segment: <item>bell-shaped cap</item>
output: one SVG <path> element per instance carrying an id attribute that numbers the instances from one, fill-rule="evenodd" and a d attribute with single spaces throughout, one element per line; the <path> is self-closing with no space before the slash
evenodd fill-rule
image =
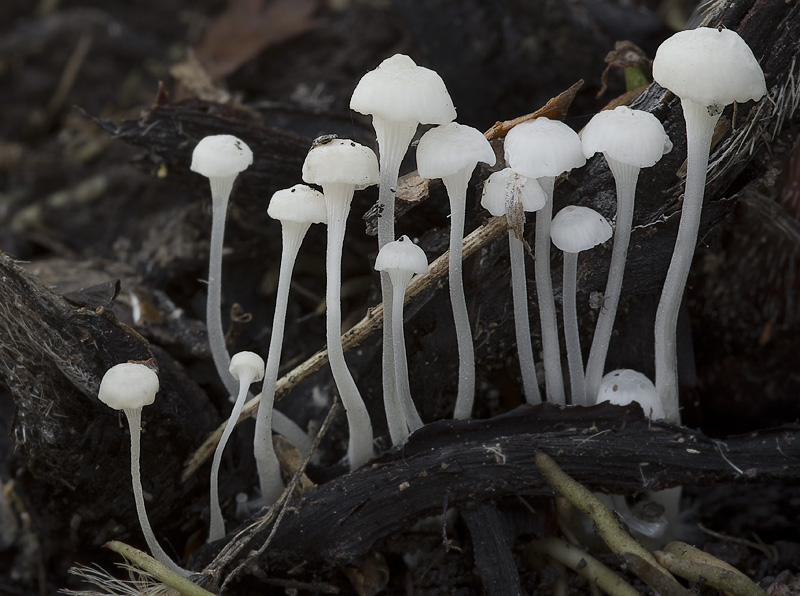
<path id="1" fill-rule="evenodd" d="M 654 420 L 664 419 L 665 415 L 663 407 L 660 401 L 654 384 L 643 374 L 630 369 L 619 369 L 608 373 L 602 379 L 598 393 L 596 403 L 607 402 L 617 405 L 627 405 L 634 401 L 640 404 L 645 414 Z"/>
<path id="2" fill-rule="evenodd" d="M 237 381 L 242 377 L 251 375 L 251 382 L 257 382 L 263 379 L 265 372 L 265 364 L 263 359 L 258 355 L 249 351 L 242 351 L 233 355 L 230 362 L 229 371 L 233 377 Z"/>
<path id="3" fill-rule="evenodd" d="M 274 219 L 281 221 L 288 221 L 300 223 L 326 223 L 327 219 L 325 199 L 323 194 L 307 185 L 297 184 L 290 188 L 277 191 L 272 195 L 267 211 L 268 215 Z"/>
<path id="4" fill-rule="evenodd" d="M 397 240 L 388 243 L 381 248 L 376 258 L 375 267 L 376 271 L 383 271 L 396 270 L 419 274 L 425 274 L 428 270 L 428 262 L 424 251 L 405 235 Z"/>
<path id="5" fill-rule="evenodd" d="M 515 173 L 510 168 L 506 168 L 490 175 L 484 184 L 481 205 L 494 216 L 502 216 L 506 214 L 507 200 L 510 192 L 519 192 L 524 212 L 533 212 L 542 209 L 546 204 L 547 196 L 539 183 L 534 179 L 528 178 Z"/>
<path id="6" fill-rule="evenodd" d="M 626 106 L 619 106 L 612 110 L 603 110 L 593 117 L 580 134 L 584 155 L 587 159 L 596 153 L 604 153 L 607 159 L 638 168 L 651 167 L 672 149 L 672 144 L 661 123 L 653 114 L 639 110 L 634 110 Z"/>
<path id="7" fill-rule="evenodd" d="M 759 99 L 766 94 L 764 74 L 748 45 L 734 30 L 701 27 L 676 33 L 661 44 L 657 50 L 653 64 L 653 78 L 660 85 L 668 89 L 683 100 L 691 100 L 703 106 L 725 106 L 734 102 L 745 102 Z"/>
<path id="8" fill-rule="evenodd" d="M 493 166 L 497 160 L 490 143 L 482 133 L 474 128 L 452 122 L 451 123 L 431 129 L 422 136 L 417 147 L 417 164 L 420 177 L 429 179 L 444 178 L 451 176 L 465 169 L 473 170 L 479 161 Z"/>
<path id="9" fill-rule="evenodd" d="M 456 112 L 449 94 L 442 79 L 435 71 L 416 65 L 410 57 L 402 54 L 396 54 L 382 62 L 376 69 L 365 74 L 360 80 L 353 93 L 350 103 L 350 108 L 360 113 L 395 122 L 413 122 L 425 124 L 445 124 L 455 119 Z"/>
<path id="10" fill-rule="evenodd" d="M 146 405 L 152 404 L 159 389 L 159 381 L 156 372 L 145 364 L 129 362 L 116 365 L 108 370 L 101 381 L 98 393 L 98 398 L 107 405 L 115 410 L 130 409 L 139 409 Z"/>
<path id="11" fill-rule="evenodd" d="M 579 137 L 576 132 L 562 122 L 542 117 L 523 122 L 513 127 L 506 136 L 504 150 L 506 163 L 517 173 L 532 178 L 555 177 L 574 168 L 583 166 L 586 162 Z"/>
<path id="12" fill-rule="evenodd" d="M 313 146 L 307 155 L 302 168 L 302 178 L 304 182 L 323 186 L 327 184 L 344 184 L 353 185 L 356 190 L 362 190 L 367 187 L 379 183 L 379 169 L 377 157 L 371 149 L 347 139 L 333 139 L 324 143 Z"/>
<path id="13" fill-rule="evenodd" d="M 209 178 L 226 177 L 234 176 L 246 169 L 253 161 L 253 154 L 249 147 L 240 139 L 231 135 L 212 135 L 204 138 L 198 143 L 193 152 L 191 170 Z"/>
<path id="14" fill-rule="evenodd" d="M 580 206 L 566 206 L 557 213 L 553 219 L 551 226 L 551 238 L 555 246 L 566 253 L 578 253 L 591 248 L 608 240 L 612 235 L 612 228 L 606 219 L 599 213 L 591 208 Z"/>

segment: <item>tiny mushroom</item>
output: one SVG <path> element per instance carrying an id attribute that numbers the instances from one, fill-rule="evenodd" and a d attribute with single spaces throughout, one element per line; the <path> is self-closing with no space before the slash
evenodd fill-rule
<path id="1" fill-rule="evenodd" d="M 552 218 L 554 185 L 555 177 L 586 164 L 578 134 L 562 122 L 542 117 L 520 123 L 510 130 L 505 139 L 504 150 L 506 163 L 514 172 L 527 177 L 537 179 L 547 196 L 547 205 L 537 212 L 535 235 L 535 275 L 540 315 L 547 398 L 555 404 L 566 403 L 561 368 L 557 320 L 550 269 L 550 227 Z"/>
<path id="2" fill-rule="evenodd" d="M 747 43 L 733 30 L 701 27 L 676 33 L 658 47 L 653 64 L 653 79 L 680 98 L 687 130 L 687 166 L 685 188 L 677 240 L 657 310 L 654 334 L 655 342 L 656 387 L 665 409 L 665 416 L 670 422 L 680 423 L 677 365 L 677 318 L 698 236 L 712 136 L 724 108 L 731 103 L 758 100 L 767 93 L 764 74 Z"/>
<path id="3" fill-rule="evenodd" d="M 346 222 L 354 192 L 378 183 L 379 175 L 377 158 L 371 149 L 346 139 L 333 139 L 323 143 L 314 143 L 306 158 L 301 172 L 304 182 L 321 185 L 325 197 L 328 229 L 326 267 L 327 272 L 326 295 L 326 331 L 329 359 L 333 376 L 347 414 L 349 430 L 348 458 L 351 469 L 357 468 L 373 456 L 373 432 L 368 412 L 345 361 L 341 338 L 341 261 Z"/>
<path id="4" fill-rule="evenodd" d="M 563 283 L 562 288 L 564 329 L 569 367 L 572 405 L 586 406 L 587 402 L 583 360 L 580 345 L 576 303 L 576 286 L 578 253 L 589 249 L 608 240 L 612 234 L 612 228 L 605 218 L 593 209 L 581 206 L 567 206 L 557 213 L 552 222 L 551 235 L 553 243 L 563 252 Z"/>
<path id="5" fill-rule="evenodd" d="M 610 372 L 603 377 L 600 386 L 597 396 L 597 403 L 607 402 L 613 404 L 623 406 L 635 402 L 641 406 L 646 416 L 653 420 L 659 420 L 664 418 L 664 410 L 658 396 L 654 385 L 647 376 L 637 371 L 629 369 L 619 369 Z"/>
<path id="6" fill-rule="evenodd" d="M 396 390 L 404 420 L 402 425 L 398 428 L 389 427 L 390 435 L 394 445 L 403 441 L 409 434 L 422 426 L 422 422 L 411 397 L 403 327 L 403 311 L 405 291 L 413 275 L 426 273 L 428 269 L 428 262 L 424 251 L 406 236 L 385 245 L 378 253 L 375 264 L 375 270 L 387 273 L 390 277 L 393 290 L 394 309 L 391 323 L 393 328 L 393 345 Z"/>
<path id="7" fill-rule="evenodd" d="M 284 488 L 272 441 L 272 415 L 283 340 L 291 277 L 296 258 L 304 238 L 312 223 L 326 223 L 326 209 L 324 197 L 321 193 L 305 185 L 299 184 L 288 189 L 280 190 L 273 194 L 267 212 L 269 216 L 281 222 L 283 245 L 270 344 L 255 427 L 254 452 L 262 497 L 267 505 L 274 503 L 280 495 Z"/>
<path id="8" fill-rule="evenodd" d="M 612 110 L 604 110 L 594 116 L 581 133 L 583 152 L 587 159 L 596 153 L 603 153 L 616 182 L 617 207 L 613 247 L 603 305 L 599 312 L 594 335 L 586 367 L 586 382 L 588 405 L 594 403 L 604 367 L 620 298 L 633 218 L 635 192 L 640 168 L 651 167 L 672 149 L 672 144 L 658 119 L 652 114 L 639 110 L 633 110 L 626 106 L 619 106 Z"/>
<path id="9" fill-rule="evenodd" d="M 222 455 L 226 445 L 237 423 L 243 407 L 249 386 L 254 382 L 261 381 L 264 375 L 265 367 L 263 359 L 253 352 L 245 351 L 236 354 L 232 357 L 229 369 L 230 374 L 240 384 L 237 398 L 225 429 L 215 451 L 212 464 L 210 478 L 210 525 L 208 542 L 212 542 L 223 538 L 225 534 L 225 526 L 220 507 L 218 489 L 218 478 Z"/>
<path id="10" fill-rule="evenodd" d="M 468 183 L 478 162 L 494 165 L 497 157 L 485 136 L 479 130 L 453 122 L 430 130 L 421 137 L 417 150 L 418 174 L 424 178 L 441 178 L 447 190 L 451 208 L 451 227 L 449 251 L 449 285 L 458 345 L 459 363 L 458 391 L 454 414 L 455 419 L 470 419 L 474 400 L 475 377 L 474 350 L 464 291 L 462 269 L 462 248 L 466 211 L 466 198 Z"/>
<path id="11" fill-rule="evenodd" d="M 516 338 L 524 392 L 527 403 L 536 404 L 542 401 L 537 379 L 532 347 L 529 321 L 523 238 L 526 211 L 537 211 L 545 206 L 547 198 L 538 181 L 515 174 L 509 167 L 491 174 L 484 185 L 481 203 L 493 216 L 506 216 L 508 223 L 508 231 L 512 289 Z"/>
<path id="12" fill-rule="evenodd" d="M 143 406 L 152 404 L 159 389 L 159 381 L 156 372 L 145 364 L 137 362 L 129 362 L 115 365 L 106 372 L 99 387 L 98 397 L 103 403 L 116 410 L 123 410 L 128 421 L 131 439 L 130 457 L 131 461 L 131 476 L 136 508 L 143 534 L 154 558 L 175 572 L 188 577 L 191 573 L 178 566 L 166 553 L 158 543 L 149 522 L 145 506 L 140 471 L 141 414 Z"/>

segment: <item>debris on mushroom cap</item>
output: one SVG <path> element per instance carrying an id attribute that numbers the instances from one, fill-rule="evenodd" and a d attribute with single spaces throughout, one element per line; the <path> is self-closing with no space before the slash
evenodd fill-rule
<path id="1" fill-rule="evenodd" d="M 505 162 L 517 173 L 532 178 L 553 177 L 585 164 L 586 160 L 583 154 L 580 139 L 575 131 L 562 122 L 542 117 L 520 123 L 512 128 L 506 136 L 504 144 Z"/>
<path id="2" fill-rule="evenodd" d="M 238 381 L 241 377 L 249 372 L 253 375 L 251 382 L 256 382 L 263 379 L 265 371 L 265 364 L 263 359 L 258 355 L 249 351 L 242 351 L 233 355 L 230 362 L 229 371 L 234 378 Z"/>
<path id="3" fill-rule="evenodd" d="M 410 240 L 405 234 L 399 239 L 388 243 L 381 248 L 376 258 L 375 267 L 376 271 L 383 271 L 393 269 L 411 272 L 418 274 L 422 274 L 428 272 L 428 262 L 424 251 Z"/>
<path id="4" fill-rule="evenodd" d="M 619 369 L 608 373 L 602 379 L 597 397 L 597 403 L 606 402 L 617 405 L 626 405 L 634 401 L 640 404 L 646 415 L 650 416 L 654 420 L 664 419 L 665 415 L 663 407 L 658 397 L 654 384 L 643 374 L 630 369 Z"/>
<path id="5" fill-rule="evenodd" d="M 421 177 L 430 179 L 447 177 L 457 173 L 469 167 L 474 168 L 479 161 L 493 166 L 496 161 L 496 157 L 490 144 L 484 135 L 475 128 L 452 122 L 451 123 L 431 129 L 422 136 L 417 147 L 417 158 L 418 172 Z"/>
<path id="6" fill-rule="evenodd" d="M 696 29 L 678 32 L 661 44 L 657 50 L 653 64 L 653 78 L 660 85 L 668 89 L 680 98 L 694 101 L 704 106 L 724 106 L 734 102 L 743 102 L 760 99 L 766 92 L 764 75 L 748 44 L 733 30 L 701 27 Z"/>
<path id="7" fill-rule="evenodd" d="M 98 398 L 107 405 L 116 410 L 141 408 L 146 405 L 152 404 L 159 389 L 159 381 L 156 372 L 144 364 L 130 362 L 115 365 L 106 372 L 101 382 L 98 393 Z"/>
<path id="8" fill-rule="evenodd" d="M 513 191 L 512 185 L 516 185 L 516 189 L 518 190 L 524 211 L 533 212 L 542 209 L 546 203 L 547 197 L 537 180 L 518 175 L 509 168 L 506 168 L 490 175 L 484 184 L 481 205 L 494 216 L 501 216 L 506 214 L 507 199 L 509 192 Z"/>
<path id="9" fill-rule="evenodd" d="M 612 228 L 606 219 L 599 213 L 591 208 L 580 206 L 567 206 L 558 212 L 552 220 L 551 237 L 554 245 L 565 253 L 577 253 L 591 248 L 608 240 L 612 234 Z"/>
<path id="10" fill-rule="evenodd" d="M 626 106 L 619 106 L 612 110 L 604 110 L 594 116 L 580 134 L 584 155 L 587 159 L 596 153 L 604 153 L 607 158 L 628 165 L 640 168 L 653 166 L 661 157 L 672 149 L 672 144 L 661 123 L 653 114 L 640 110 L 633 110 Z"/>
<path id="11" fill-rule="evenodd" d="M 192 159 L 191 170 L 209 178 L 234 176 L 247 168 L 253 161 L 253 155 L 251 150 L 243 141 L 232 135 L 212 135 L 202 139 L 194 149 Z"/>
<path id="12" fill-rule="evenodd" d="M 362 190 L 367 187 L 379 183 L 379 172 L 378 161 L 374 151 L 349 139 L 334 139 L 326 143 L 314 146 L 307 155 L 302 168 L 302 179 L 308 183 L 323 185 L 328 184 L 353 184 L 356 190 Z"/>
<path id="13" fill-rule="evenodd" d="M 326 223 L 327 218 L 325 200 L 323 194 L 307 185 L 298 184 L 286 189 L 280 190 L 274 193 L 270 201 L 267 212 L 271 218 L 282 221 L 289 221 L 301 223 Z"/>
<path id="14" fill-rule="evenodd" d="M 435 71 L 416 65 L 410 57 L 402 54 L 396 54 L 382 62 L 376 69 L 365 74 L 360 80 L 353 93 L 350 103 L 350 108 L 357 112 L 396 122 L 416 122 L 424 124 L 445 124 L 455 119 L 456 112 L 449 94 L 442 79 Z"/>

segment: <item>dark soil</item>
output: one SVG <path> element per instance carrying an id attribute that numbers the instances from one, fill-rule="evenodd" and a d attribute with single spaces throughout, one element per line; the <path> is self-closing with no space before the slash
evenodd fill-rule
<path id="1" fill-rule="evenodd" d="M 301 165 L 313 137 L 333 133 L 375 147 L 370 120 L 349 110 L 349 96 L 361 76 L 391 54 L 402 52 L 442 74 L 458 110 L 458 121 L 481 129 L 532 112 L 582 78 L 584 82 L 565 119 L 576 130 L 608 102 L 626 92 L 622 69 L 611 69 L 603 96 L 598 98 L 607 53 L 622 39 L 636 43 L 648 58 L 690 11 L 671 1 L 601 2 L 387 0 L 9 1 L 0 4 L 0 245 L 4 285 L 0 305 L 0 595 L 50 594 L 87 587 L 67 571 L 76 564 L 113 568 L 120 559 L 101 547 L 114 538 L 145 549 L 130 492 L 125 422 L 94 398 L 100 375 L 115 362 L 154 357 L 160 368 L 162 391 L 155 405 L 145 410 L 142 463 L 151 522 L 167 551 L 194 569 L 210 563 L 222 544 L 204 546 L 208 522 L 208 464 L 182 482 L 183 463 L 231 411 L 206 346 L 205 307 L 210 205 L 207 181 L 188 170 L 193 145 L 206 134 L 235 133 L 253 148 L 256 163 L 237 182 L 228 212 L 222 305 L 231 351 L 268 352 L 281 244 L 278 224 L 265 215 L 273 191 L 301 182 Z M 796 43 L 777 49 L 770 42 L 800 36 L 798 8 L 777 1 L 709 8 L 724 25 L 748 33 L 771 87 L 785 88 L 784 101 L 762 123 L 753 147 L 709 182 L 707 213 L 680 319 L 683 429 L 647 426 L 638 411 L 600 408 L 588 414 L 542 406 L 538 428 L 521 393 L 508 282 L 507 245 L 502 236 L 463 263 L 476 349 L 478 384 L 474 422 L 444 422 L 452 413 L 458 365 L 446 280 L 406 307 L 406 323 L 412 392 L 427 426 L 404 449 L 390 451 L 355 473 L 343 476 L 347 426 L 342 413 L 335 417 L 307 474 L 320 488 L 275 536 L 275 547 L 232 579 L 223 593 L 524 594 L 554 594 L 559 572 L 529 552 L 531 540 L 558 534 L 552 497 L 532 463 L 534 450 L 546 450 L 589 489 L 630 494 L 683 484 L 684 539 L 739 568 L 773 594 L 800 594 L 800 366 L 800 114 Z M 639 100 L 665 122 L 676 149 L 642 179 L 623 301 L 607 368 L 631 367 L 652 375 L 652 320 L 675 236 L 685 141 L 678 103 L 652 87 Z M 286 373 L 325 346 L 325 230 L 313 227 L 296 264 L 281 370 Z M 377 199 L 374 188 L 355 195 L 344 251 L 343 325 L 349 329 L 379 301 L 379 283 L 373 268 L 376 244 L 362 218 Z M 236 494 L 257 495 L 251 419 L 239 426 L 225 452 L 221 495 L 228 525 L 247 524 L 247 513 L 234 520 Z M 449 207 L 441 184 L 432 183 L 428 198 L 404 212 L 397 229 L 418 241 L 432 261 L 447 248 Z M 372 417 L 380 450 L 390 444 L 382 407 L 379 334 L 371 335 L 347 356 Z M 335 388 L 327 366 L 298 385 L 278 407 L 304 427 L 318 429 L 334 399 Z M 613 183 L 601 159 L 557 185 L 557 206 L 576 201 L 613 215 Z M 604 287 L 609 249 L 581 264 L 579 306 Z M 478 204 L 479 186 L 491 170 L 479 167 L 470 190 L 467 233 L 489 219 Z M 645 588 L 587 531 L 579 534 L 588 549 L 644 592 Z M 559 448 L 576 430 L 618 436 L 623 442 Z M 513 468 L 483 470 L 487 446 L 501 450 Z M 387 496 L 386 488 L 430 472 L 431 480 Z M 587 581 L 570 571 L 566 579 L 569 593 L 588 593 Z M 581 341 L 589 346 L 595 313 L 584 308 Z M 683 463 L 685 441 L 697 441 L 698 462 Z M 735 126 L 752 115 L 750 104 L 725 117 Z M 314 508 L 328 502 L 348 513 L 336 518 Z M 648 458 L 652 485 L 640 478 L 639 460 Z M 538 361 L 538 316 L 531 323 Z M 694 594 L 720 593 L 691 583 Z M 245 555 L 267 535 L 257 532 Z M 29 313 L 25 320 L 8 318 L 15 310 Z M 372 505 L 387 501 L 385 516 Z M 414 169 L 412 151 L 403 171 Z M 535 291 L 529 262 L 529 295 Z"/>

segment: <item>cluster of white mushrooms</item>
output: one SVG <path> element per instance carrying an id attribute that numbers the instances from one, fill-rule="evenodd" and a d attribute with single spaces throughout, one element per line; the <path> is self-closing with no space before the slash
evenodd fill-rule
<path id="1" fill-rule="evenodd" d="M 726 104 L 760 99 L 766 92 L 763 73 L 747 44 L 733 31 L 702 28 L 676 34 L 659 47 L 652 67 L 655 81 L 681 98 L 687 127 L 688 161 L 685 194 L 678 238 L 659 307 L 656 325 L 656 385 L 634 371 L 613 371 L 602 377 L 621 291 L 639 169 L 652 166 L 673 147 L 661 124 L 652 114 L 622 106 L 596 115 L 579 135 L 562 122 L 541 118 L 517 124 L 505 137 L 504 156 L 507 168 L 492 174 L 485 184 L 482 204 L 492 215 L 507 217 L 516 336 L 525 398 L 531 404 L 543 401 L 535 371 L 526 293 L 523 236 L 525 212 L 535 212 L 535 279 L 542 337 L 546 400 L 556 404 L 591 405 L 603 400 L 617 403 L 640 402 L 649 416 L 679 423 L 675 333 L 678 311 L 697 238 L 712 131 Z M 380 272 L 384 306 L 383 343 L 383 396 L 390 439 L 397 445 L 423 424 L 409 390 L 402 317 L 405 290 L 413 275 L 427 273 L 426 254 L 406 236 L 395 239 L 394 204 L 400 164 L 420 124 L 435 125 L 422 136 L 416 150 L 418 174 L 424 178 L 442 178 L 451 203 L 451 235 L 449 255 L 450 292 L 460 360 L 454 418 L 471 417 L 475 391 L 474 351 L 461 273 L 467 185 L 478 162 L 494 166 L 496 155 L 483 133 L 455 122 L 456 111 L 439 75 L 397 54 L 363 77 L 352 95 L 351 109 L 372 116 L 380 155 L 348 139 L 321 138 L 311 147 L 302 169 L 302 180 L 322 188 L 322 193 L 302 184 L 274 193 L 267 213 L 282 223 L 283 248 L 271 342 L 266 365 L 259 356 L 248 351 L 230 357 L 224 344 L 220 314 L 221 253 L 226 205 L 236 176 L 252 162 L 252 153 L 241 140 L 225 135 L 206 137 L 195 148 L 191 169 L 209 178 L 214 199 L 207 321 L 214 362 L 229 393 L 238 396 L 212 465 L 210 541 L 224 537 L 225 531 L 217 494 L 217 476 L 222 452 L 240 414 L 250 384 L 264 378 L 254 444 L 261 495 L 266 505 L 274 502 L 284 489 L 270 435 L 273 427 L 304 451 L 310 445 L 304 432 L 273 408 L 292 268 L 303 238 L 312 223 L 327 223 L 327 345 L 332 374 L 347 415 L 349 434 L 347 459 L 352 470 L 373 457 L 373 431 L 368 412 L 345 361 L 340 334 L 341 257 L 346 223 L 354 191 L 380 183 L 379 252 L 374 266 Z M 610 240 L 613 227 L 598 213 L 586 207 L 568 206 L 552 217 L 555 179 L 584 163 L 596 153 L 603 153 L 617 183 L 617 209 L 611 263 L 605 293 L 585 371 L 579 341 L 576 296 L 577 253 Z M 153 370 L 144 364 L 124 363 L 109 370 L 100 389 L 100 399 L 129 415 L 132 440 L 132 466 L 137 507 L 151 552 L 164 563 L 179 570 L 158 545 L 147 522 L 138 479 L 138 435 L 140 406 L 152 403 L 159 384 Z M 563 309 L 570 392 L 565 391 L 550 267 L 550 241 L 564 252 Z"/>

